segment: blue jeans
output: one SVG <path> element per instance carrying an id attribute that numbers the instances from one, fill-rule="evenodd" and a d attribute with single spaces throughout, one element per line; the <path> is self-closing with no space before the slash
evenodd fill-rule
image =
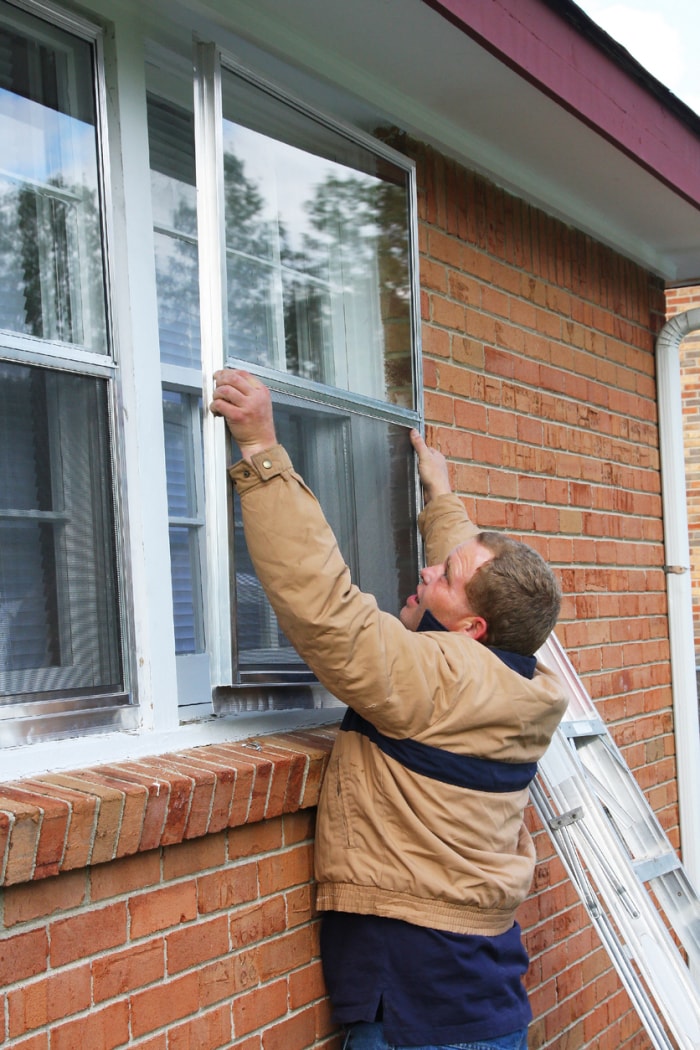
<path id="1" fill-rule="evenodd" d="M 423 1046 L 419 1047 L 404 1047 L 386 1042 L 381 1022 L 368 1023 L 362 1022 L 348 1026 L 345 1040 L 343 1044 L 343 1050 L 527 1050 L 527 1027 L 510 1034 L 492 1039 L 483 1039 L 470 1042 Z"/>

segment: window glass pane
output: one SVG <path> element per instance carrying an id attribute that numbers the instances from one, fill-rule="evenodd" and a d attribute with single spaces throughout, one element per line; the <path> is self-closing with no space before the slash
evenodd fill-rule
<path id="1" fill-rule="evenodd" d="M 227 356 L 297 375 L 327 385 L 412 409 L 411 319 L 408 182 L 406 172 L 240 78 L 226 71 L 223 83 L 224 185 L 228 315 Z"/>
<path id="2" fill-rule="evenodd" d="M 102 380 L 8 363 L 0 363 L 0 694 L 6 697 L 21 693 L 42 694 L 68 689 L 74 694 L 114 692 L 123 688 L 107 404 L 107 383 Z"/>
<path id="3" fill-rule="evenodd" d="M 152 96 L 148 97 L 148 117 L 152 196 L 155 230 L 156 273 L 161 361 L 165 363 L 200 369 L 201 356 L 199 304 L 196 203 L 193 117 L 186 110 Z"/>
<path id="4" fill-rule="evenodd" d="M 0 28 L 0 139 L 4 148 L 0 183 L 0 327 L 47 340 L 77 344 L 94 352 L 107 353 L 95 110 L 91 46 L 4 4 L 0 4 L 4 24 Z"/>
<path id="5" fill-rule="evenodd" d="M 319 499 L 336 536 L 354 580 L 361 588 L 374 594 L 382 609 L 397 614 L 406 596 L 415 589 L 417 559 L 413 462 L 406 428 L 372 418 L 285 399 L 274 407 L 278 437 Z M 236 589 L 238 669 L 242 680 L 254 680 L 264 669 L 274 667 L 281 682 L 286 671 L 298 676 L 303 666 L 277 625 L 276 619 L 255 575 L 245 544 L 239 502 L 235 499 L 234 549 Z"/>
<path id="6" fill-rule="evenodd" d="M 189 654 L 202 651 L 202 646 L 197 634 L 197 621 L 195 615 L 195 593 L 196 587 L 194 572 L 197 561 L 196 536 L 190 528 L 170 526 L 169 534 L 176 648 L 177 654 Z"/>
<path id="7" fill-rule="evenodd" d="M 171 577 L 175 620 L 176 651 L 178 655 L 204 651 L 202 572 L 204 521 L 199 493 L 203 484 L 200 434 L 201 422 L 200 398 L 178 392 L 163 390 L 163 403 L 168 509 L 170 528 Z"/>

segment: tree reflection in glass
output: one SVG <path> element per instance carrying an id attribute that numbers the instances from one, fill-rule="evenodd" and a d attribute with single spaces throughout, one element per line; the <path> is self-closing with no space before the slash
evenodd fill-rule
<path id="1" fill-rule="evenodd" d="M 3 169 L 0 178 L 0 328 L 46 340 L 76 344 L 94 352 L 106 353 L 104 286 L 91 51 L 89 45 L 52 29 L 56 43 L 34 40 L 4 25 L 0 31 L 0 140 L 3 144 Z"/>

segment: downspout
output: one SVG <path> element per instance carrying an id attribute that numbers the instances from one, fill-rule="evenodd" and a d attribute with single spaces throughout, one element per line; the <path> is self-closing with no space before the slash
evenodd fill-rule
<path id="1" fill-rule="evenodd" d="M 681 401 L 680 344 L 687 334 L 700 328 L 700 308 L 694 308 L 674 317 L 665 324 L 656 341 L 656 361 L 665 554 L 673 707 L 678 789 L 681 855 L 685 870 L 695 887 L 700 889 L 700 732 L 696 678 L 688 522 Z"/>

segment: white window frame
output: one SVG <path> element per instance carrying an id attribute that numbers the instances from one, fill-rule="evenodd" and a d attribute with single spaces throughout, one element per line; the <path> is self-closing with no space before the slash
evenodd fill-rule
<path id="1" fill-rule="evenodd" d="M 123 508 L 122 495 L 117 479 L 121 476 L 119 448 L 117 365 L 110 336 L 109 293 L 108 173 L 103 138 L 106 110 L 104 75 L 103 33 L 97 25 L 46 3 L 36 4 L 26 0 L 11 0 L 7 7 L 17 9 L 17 30 L 27 32 L 22 13 L 40 21 L 31 29 L 31 39 L 60 49 L 60 42 L 48 31 L 41 33 L 41 21 L 86 43 L 92 50 L 92 88 L 94 93 L 96 152 L 100 204 L 105 308 L 105 351 L 99 352 L 68 342 L 58 342 L 55 331 L 39 337 L 3 329 L 1 355 L 4 360 L 18 365 L 40 367 L 52 372 L 71 372 L 89 379 L 106 381 L 108 390 L 108 416 L 113 503 L 116 523 L 120 523 Z M 114 695 L 97 696 L 93 706 L 70 693 L 70 686 L 66 685 L 66 697 L 53 700 L 38 699 L 29 692 L 4 708 L 4 718 L 0 720 L 0 754 L 7 755 L 6 747 L 22 751 L 25 739 L 39 740 L 32 748 L 56 748 L 56 738 L 72 734 L 85 735 L 115 730 L 122 733 L 134 730 L 138 725 L 140 716 L 130 684 L 131 623 L 126 603 L 120 600 L 120 638 L 123 672 L 123 690 Z M 102 289 L 86 291 L 82 280 L 79 288 L 71 287 L 71 294 L 79 297 L 82 309 L 81 320 L 89 324 L 95 294 L 103 295 Z M 114 568 L 122 595 L 127 571 L 123 548 L 117 542 Z M 46 290 L 42 265 L 40 276 L 42 284 L 42 304 L 52 297 Z M 60 198 L 69 197 L 47 186 L 46 194 Z M 69 682 L 69 672 L 59 672 L 56 681 Z M 46 316 L 55 321 L 55 314 L 49 309 Z M 13 25 L 11 12 L 7 24 Z"/>

